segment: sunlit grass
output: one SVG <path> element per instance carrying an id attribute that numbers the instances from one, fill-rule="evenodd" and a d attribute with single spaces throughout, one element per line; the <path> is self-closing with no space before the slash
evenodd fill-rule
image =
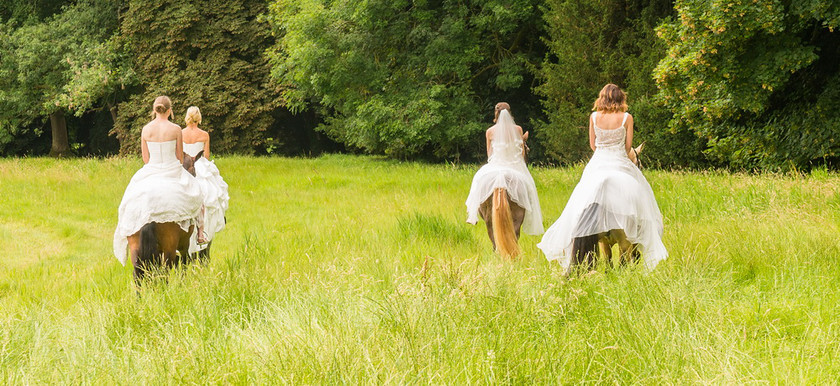
<path id="1" fill-rule="evenodd" d="M 80 160 L 0 159 L 0 379 L 2 383 L 513 383 L 572 383 L 583 381 L 618 383 L 736 383 L 758 381 L 809 384 L 835 382 L 840 371 L 840 297 L 836 288 L 840 275 L 840 176 L 821 169 L 808 176 L 646 171 L 665 218 L 665 244 L 671 256 L 650 274 L 637 267 L 597 272 L 568 280 L 538 252 L 535 236 L 521 239 L 524 257 L 511 263 L 494 256 L 483 226 L 466 225 L 464 201 L 476 166 L 428 165 L 350 156 L 327 156 L 315 159 L 225 157 L 215 160 L 230 186 L 231 201 L 227 229 L 217 236 L 208 266 L 186 266 L 134 292 L 130 267 L 122 267 L 110 253 L 117 208 L 126 184 L 141 162 L 135 159 Z M 582 167 L 533 169 L 547 226 L 558 217 L 579 176 Z"/>

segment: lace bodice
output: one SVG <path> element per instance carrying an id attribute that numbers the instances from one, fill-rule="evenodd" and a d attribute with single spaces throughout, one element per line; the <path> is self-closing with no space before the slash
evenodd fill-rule
<path id="1" fill-rule="evenodd" d="M 195 157 L 197 153 L 204 149 L 204 143 L 203 141 L 199 141 L 191 144 L 184 143 L 183 146 L 183 151 L 192 157 Z"/>
<path id="2" fill-rule="evenodd" d="M 167 163 L 177 159 L 175 152 L 176 146 L 176 140 L 169 140 L 171 141 L 159 142 L 146 142 L 149 152 L 149 164 L 158 164 Z"/>
<path id="3" fill-rule="evenodd" d="M 621 146 L 622 148 L 625 144 L 626 136 L 626 130 L 625 126 L 628 114 L 625 113 L 620 127 L 615 129 L 608 130 L 599 128 L 596 122 L 597 112 L 592 114 L 592 118 L 596 138 L 595 142 L 596 148 L 603 148 Z"/>
<path id="4" fill-rule="evenodd" d="M 519 140 L 512 143 L 505 143 L 493 140 L 491 144 L 493 150 L 492 154 L 488 160 L 488 163 L 503 164 L 516 163 L 523 160 L 522 153 L 523 155 L 523 141 Z"/>

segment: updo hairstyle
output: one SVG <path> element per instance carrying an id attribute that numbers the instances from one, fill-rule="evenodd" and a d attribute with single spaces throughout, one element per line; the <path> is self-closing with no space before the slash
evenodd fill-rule
<path id="1" fill-rule="evenodd" d="M 185 117 L 185 121 L 187 125 L 193 124 L 200 124 L 202 120 L 201 112 L 199 108 L 195 106 L 191 106 L 187 109 Z"/>

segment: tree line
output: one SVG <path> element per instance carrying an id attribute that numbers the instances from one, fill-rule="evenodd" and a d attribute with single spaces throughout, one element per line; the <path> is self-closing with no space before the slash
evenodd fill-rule
<path id="1" fill-rule="evenodd" d="M 828 0 L 486 0 L 480 1 L 412 0 L 13 0 L 0 3 L 0 155 L 98 155 L 137 153 L 140 128 L 148 121 L 153 97 L 164 94 L 172 98 L 178 120 L 189 105 L 200 106 L 217 153 L 313 155 L 323 151 L 346 151 L 434 161 L 474 161 L 483 159 L 483 131 L 491 124 L 493 104 L 507 100 L 518 123 L 531 133 L 531 161 L 563 165 L 588 158 L 587 117 L 599 89 L 608 82 L 625 88 L 636 123 L 636 138 L 647 143 L 648 164 L 670 167 L 782 170 L 840 166 L 840 41 L 835 30 L 840 24 L 840 3 Z"/>

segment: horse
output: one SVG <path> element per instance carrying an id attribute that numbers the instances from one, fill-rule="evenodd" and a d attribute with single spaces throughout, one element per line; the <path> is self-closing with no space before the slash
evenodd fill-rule
<path id="1" fill-rule="evenodd" d="M 186 233 L 176 222 L 170 222 L 162 223 L 152 222 L 145 225 L 136 233 L 128 237 L 129 250 L 134 268 L 134 277 L 136 285 L 140 285 L 148 270 L 154 267 L 162 267 L 171 268 L 178 264 L 185 264 L 196 257 L 189 254 L 189 248 L 191 240 L 191 235 L 195 228 L 192 224 Z M 202 155 L 203 151 L 194 157 L 184 154 L 183 167 L 195 177 L 194 162 Z"/>
<path id="2" fill-rule="evenodd" d="M 578 237 L 573 240 L 571 266 L 582 265 L 588 268 L 594 268 L 597 249 L 600 249 L 600 253 L 606 258 L 608 262 L 612 262 L 612 247 L 618 244 L 620 253 L 619 260 L 619 265 L 631 262 L 635 262 L 639 260 L 640 254 L 637 244 L 631 243 L 627 238 L 625 231 L 622 229 L 612 229 L 606 232 Z M 641 171 L 642 167 L 640 154 L 644 147 L 644 142 L 637 147 L 632 149 L 628 153 L 628 157 Z M 584 216 L 586 216 L 586 211 L 598 211 L 597 203 L 584 210 Z"/>

